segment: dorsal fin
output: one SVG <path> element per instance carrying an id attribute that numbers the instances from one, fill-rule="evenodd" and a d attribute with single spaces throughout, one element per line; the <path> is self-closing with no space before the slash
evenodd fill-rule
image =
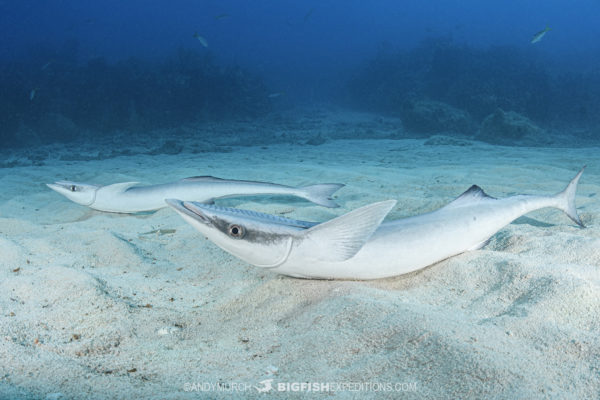
<path id="1" fill-rule="evenodd" d="M 472 197 L 470 198 L 476 197 L 483 198 L 496 199 L 491 196 L 485 193 L 483 189 L 477 185 L 473 185 L 457 198 L 457 200 L 463 197 Z"/>
<path id="2" fill-rule="evenodd" d="M 209 182 L 220 181 L 224 181 L 227 179 L 224 179 L 212 176 L 192 176 L 194 177 L 189 177 L 181 179 L 181 181 L 200 181 Z"/>
<path id="3" fill-rule="evenodd" d="M 495 200 L 495 198 L 486 194 L 478 185 L 473 185 L 462 194 L 444 207 L 455 207 L 467 205 L 476 203 L 481 201 L 490 200 Z"/>
<path id="4" fill-rule="evenodd" d="M 103 186 L 98 190 L 100 190 L 105 193 L 107 192 L 114 193 L 120 193 L 124 192 L 128 189 L 139 184 L 139 182 L 121 182 L 123 183 L 118 183 L 105 186 Z"/>
<path id="5" fill-rule="evenodd" d="M 234 180 L 222 178 L 211 176 L 196 176 L 192 177 L 184 178 L 179 181 L 184 182 L 221 182 L 242 183 L 261 184 L 265 182 L 246 180 Z M 270 185 L 275 185 L 274 183 Z"/>

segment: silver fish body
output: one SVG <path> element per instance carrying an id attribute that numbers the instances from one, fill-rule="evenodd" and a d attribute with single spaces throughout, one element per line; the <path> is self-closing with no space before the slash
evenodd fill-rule
<path id="1" fill-rule="evenodd" d="M 52 189 L 64 195 L 71 200 L 77 203 L 100 211 L 122 213 L 133 213 L 151 211 L 166 207 L 165 199 L 175 197 L 191 201 L 204 202 L 210 202 L 220 198 L 261 195 L 283 195 L 300 197 L 320 205 L 328 207 L 337 207 L 336 203 L 331 199 L 331 195 L 345 185 L 339 184 L 323 184 L 295 187 L 264 182 L 233 180 L 222 179 L 208 176 L 201 176 L 182 179 L 176 182 L 145 186 L 138 186 L 137 182 L 127 182 L 104 186 L 92 185 L 68 181 L 61 181 L 47 185 Z"/>
<path id="2" fill-rule="evenodd" d="M 488 196 L 478 186 L 473 186 L 454 201 L 433 212 L 389 222 L 381 223 L 396 201 L 386 201 L 369 205 L 320 224 L 309 225 L 264 214 L 173 200 L 166 200 L 185 220 L 224 250 L 254 265 L 270 269 L 275 272 L 295 277 L 325 279 L 376 279 L 404 274 L 418 270 L 463 252 L 480 248 L 499 230 L 517 218 L 532 211 L 548 207 L 558 208 L 566 213 L 573 221 L 582 226 L 575 208 L 575 191 L 582 169 L 564 191 L 552 196 L 521 195 L 498 199 Z"/>

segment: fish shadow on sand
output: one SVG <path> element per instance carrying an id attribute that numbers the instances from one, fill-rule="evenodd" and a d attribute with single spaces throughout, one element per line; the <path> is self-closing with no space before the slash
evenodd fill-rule
<path id="1" fill-rule="evenodd" d="M 97 216 L 104 216 L 110 218 L 129 218 L 133 217 L 141 219 L 146 219 L 151 217 L 159 210 L 140 212 L 131 214 L 119 213 L 110 213 L 89 209 L 84 214 L 79 217 L 69 221 L 65 221 L 61 223 L 67 223 L 82 222 Z"/>
<path id="2" fill-rule="evenodd" d="M 539 221 L 530 217 L 523 216 L 518 218 L 514 221 L 511 223 L 516 224 L 525 225 L 529 225 L 537 227 L 547 228 L 556 226 L 556 224 L 547 223 L 545 222 Z"/>

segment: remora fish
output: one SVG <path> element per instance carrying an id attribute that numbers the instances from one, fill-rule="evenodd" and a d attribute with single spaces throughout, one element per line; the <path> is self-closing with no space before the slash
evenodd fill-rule
<path id="1" fill-rule="evenodd" d="M 319 205 L 332 208 L 339 206 L 329 197 L 336 191 L 345 185 L 341 184 L 322 184 L 299 187 L 295 187 L 263 182 L 221 179 L 209 176 L 200 176 L 187 178 L 171 183 L 146 186 L 136 186 L 138 182 L 126 182 L 103 186 L 67 181 L 59 181 L 53 184 L 47 184 L 47 186 L 77 203 L 101 211 L 123 213 L 132 213 L 157 210 L 166 206 L 165 199 L 175 197 L 192 201 L 211 202 L 215 199 L 219 198 L 260 195 L 284 195 L 300 197 Z"/>
<path id="2" fill-rule="evenodd" d="M 547 27 L 545 29 L 536 33 L 532 38 L 531 43 L 534 44 L 540 41 L 544 37 L 547 32 L 551 30 L 551 28 Z"/>
<path id="3" fill-rule="evenodd" d="M 290 219 L 251 211 L 219 207 L 170 199 L 166 202 L 189 223 L 222 249 L 251 264 L 294 277 L 332 279 L 377 279 L 409 273 L 469 250 L 480 249 L 500 229 L 522 215 L 542 208 L 551 207 L 561 209 L 578 225 L 583 226 L 576 212 L 575 203 L 576 187 L 583 168 L 563 191 L 553 196 L 519 195 L 497 200 L 484 193 L 482 189 L 474 185 L 455 200 L 438 210 L 422 215 L 381 223 L 397 201 L 392 200 L 371 204 L 320 224 Z"/>

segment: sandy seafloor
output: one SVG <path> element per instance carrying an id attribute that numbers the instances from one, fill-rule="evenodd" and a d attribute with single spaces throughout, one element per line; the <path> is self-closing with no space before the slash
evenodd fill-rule
<path id="1" fill-rule="evenodd" d="M 407 391 L 333 391 L 310 394 L 317 398 L 598 398 L 600 391 L 600 179 L 599 148 L 535 148 L 494 146 L 472 140 L 330 140 L 320 145 L 278 144 L 230 148 L 231 152 L 189 152 L 186 143 L 181 154 L 136 155 L 73 161 L 60 160 L 81 150 L 56 145 L 42 164 L 0 168 L 0 398 L 272 398 L 303 397 L 307 393 L 258 393 L 259 382 L 272 378 L 272 384 L 299 382 L 371 384 L 377 390 L 388 384 Z M 247 265 L 211 244 L 170 209 L 137 216 L 99 213 L 75 204 L 45 187 L 44 183 L 64 179 L 105 184 L 123 181 L 160 183 L 198 174 L 300 185 L 322 182 L 341 182 L 347 185 L 335 196 L 342 207 L 328 210 L 294 198 L 261 198 L 231 199 L 218 203 L 320 222 L 370 202 L 396 198 L 399 202 L 388 218 L 398 218 L 430 211 L 448 202 L 476 183 L 492 196 L 501 197 L 518 193 L 548 194 L 560 191 L 584 164 L 589 165 L 581 180 L 577 198 L 579 213 L 587 228 L 581 230 L 559 211 L 550 209 L 532 213 L 501 230 L 484 249 L 457 256 L 410 275 L 375 281 L 312 281 L 285 277 Z M 220 385 L 250 384 L 248 392 L 188 390 Z M 175 233 L 147 233 L 160 229 L 174 229 Z"/>

